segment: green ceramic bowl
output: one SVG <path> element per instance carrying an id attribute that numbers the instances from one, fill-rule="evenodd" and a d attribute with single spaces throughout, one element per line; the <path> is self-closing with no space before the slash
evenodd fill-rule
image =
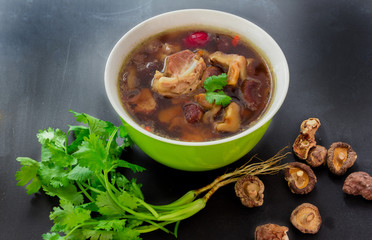
<path id="1" fill-rule="evenodd" d="M 263 30 L 246 19 L 227 13 L 213 10 L 192 9 L 171 12 L 159 15 L 145 21 L 134 27 L 121 38 L 114 47 L 107 61 L 105 72 L 105 86 L 107 95 L 113 107 L 121 118 L 131 137 L 139 148 L 153 159 L 167 166 L 177 169 L 191 171 L 203 171 L 215 169 L 225 166 L 239 159 L 250 151 L 260 140 L 266 131 L 272 119 L 281 106 L 286 96 L 289 84 L 289 72 L 286 58 L 277 43 Z M 264 56 L 271 66 L 273 81 L 273 91 L 269 107 L 256 123 L 246 130 L 233 136 L 219 140 L 203 142 L 188 142 L 178 141 L 161 137 L 145 130 L 132 120 L 123 108 L 118 95 L 117 82 L 120 69 L 124 60 L 137 44 L 151 36 L 169 29 L 185 26 L 201 25 L 215 27 L 222 29 L 227 29 L 247 39 Z"/>

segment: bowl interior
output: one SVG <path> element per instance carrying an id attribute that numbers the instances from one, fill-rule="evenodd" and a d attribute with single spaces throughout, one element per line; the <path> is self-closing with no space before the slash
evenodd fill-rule
<path id="1" fill-rule="evenodd" d="M 165 142 L 180 145 L 201 146 L 218 144 L 236 139 L 251 133 L 259 128 L 269 121 L 276 113 L 284 101 L 287 91 L 289 83 L 289 75 L 288 66 L 284 55 L 277 43 L 263 30 L 249 21 L 240 17 L 228 13 L 212 10 L 193 9 L 170 12 L 156 16 L 145 21 L 136 26 L 126 33 L 117 43 L 114 47 L 107 61 L 105 72 L 105 86 L 108 97 L 115 110 L 123 120 L 140 132 L 153 138 Z M 118 94 L 117 83 L 118 76 L 123 62 L 128 54 L 141 42 L 151 36 L 169 29 L 183 27 L 181 26 L 209 27 L 228 30 L 238 34 L 250 42 L 269 63 L 272 71 L 274 86 L 270 104 L 264 113 L 256 123 L 245 131 L 230 137 L 218 140 L 203 142 L 184 142 L 161 137 L 145 130 L 132 120 L 122 107 Z"/>

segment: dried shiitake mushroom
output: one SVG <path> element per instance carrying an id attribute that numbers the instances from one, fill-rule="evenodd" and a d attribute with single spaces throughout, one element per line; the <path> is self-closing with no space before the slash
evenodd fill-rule
<path id="1" fill-rule="evenodd" d="M 314 136 L 316 132 L 320 126 L 321 124 L 318 118 L 310 118 L 308 119 L 303 121 L 300 127 L 300 130 L 301 134 L 305 135 L 309 135 L 310 137 L 314 137 Z"/>
<path id="2" fill-rule="evenodd" d="M 321 216 L 317 207 L 309 203 L 303 203 L 294 209 L 291 215 L 290 220 L 294 227 L 295 227 L 300 231 L 303 233 L 315 234 L 319 231 L 322 221 Z"/>
<path id="3" fill-rule="evenodd" d="M 320 145 L 317 145 L 311 149 L 310 150 L 307 158 L 306 161 L 311 167 L 317 167 L 325 163 L 327 156 L 327 149 L 324 147 Z"/>
<path id="4" fill-rule="evenodd" d="M 298 157 L 303 160 L 307 160 L 309 152 L 312 148 L 316 146 L 315 135 L 316 131 L 317 131 L 321 124 L 318 118 L 310 118 L 306 120 L 305 120 L 301 123 L 299 136 L 297 137 L 293 145 L 293 150 L 297 157 Z"/>
<path id="5" fill-rule="evenodd" d="M 280 226 L 276 224 L 272 224 L 271 223 L 267 224 L 256 227 L 255 234 L 255 240 L 289 240 L 289 238 L 287 234 L 288 230 L 288 228 L 284 226 Z"/>
<path id="6" fill-rule="evenodd" d="M 263 203 L 264 193 L 263 195 L 264 189 L 264 185 L 263 183 L 258 177 L 250 175 L 246 175 L 238 179 L 235 185 L 235 191 L 236 195 L 240 198 L 241 202 L 244 206 L 251 207 L 249 208 L 254 207 L 261 206 Z"/>
<path id="7" fill-rule="evenodd" d="M 367 200 L 372 200 L 372 178 L 368 173 L 364 172 L 355 172 L 351 174 L 346 178 L 342 189 L 345 193 L 353 195 L 360 195 Z"/>
<path id="8" fill-rule="evenodd" d="M 315 142 L 314 138 L 309 138 L 308 135 L 299 134 L 293 145 L 293 150 L 297 157 L 298 157 L 301 159 L 306 160 L 309 152 L 312 147 L 316 146 L 316 140 Z"/>
<path id="9" fill-rule="evenodd" d="M 357 158 L 357 155 L 350 145 L 346 143 L 342 142 L 336 142 L 332 144 L 328 150 L 327 165 L 331 172 L 337 175 L 343 175 L 354 163 Z"/>
<path id="10" fill-rule="evenodd" d="M 314 173 L 311 168 L 307 165 L 303 163 L 297 162 L 293 162 L 288 164 L 288 166 L 284 171 L 284 176 L 292 193 L 299 194 L 306 194 L 310 192 L 314 189 L 317 179 Z"/>

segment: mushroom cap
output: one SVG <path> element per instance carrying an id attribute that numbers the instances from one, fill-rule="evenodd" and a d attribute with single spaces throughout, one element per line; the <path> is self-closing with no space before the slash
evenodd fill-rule
<path id="1" fill-rule="evenodd" d="M 307 165 L 303 163 L 297 162 L 293 162 L 288 164 L 288 166 L 284 171 L 284 177 L 287 182 L 290 189 L 292 193 L 299 194 L 306 194 L 310 192 L 314 189 L 317 180 L 316 176 L 311 168 Z"/>
<path id="2" fill-rule="evenodd" d="M 310 150 L 308 154 L 306 161 L 311 167 L 317 167 L 325 163 L 327 156 L 327 149 L 324 147 L 320 145 L 317 145 L 311 149 Z"/>
<path id="3" fill-rule="evenodd" d="M 263 183 L 258 177 L 250 175 L 246 175 L 242 177 L 235 183 L 235 191 L 236 195 L 240 198 L 242 204 L 247 207 L 254 207 L 261 206 L 263 203 L 264 193 L 263 195 L 264 189 L 264 185 Z"/>
<path id="4" fill-rule="evenodd" d="M 287 227 L 269 223 L 270 224 L 261 225 L 256 227 L 255 234 L 255 240 L 289 240 L 287 233 L 288 229 Z"/>
<path id="5" fill-rule="evenodd" d="M 346 143 L 342 142 L 336 142 L 332 144 L 328 150 L 327 163 L 328 167 L 332 173 L 336 174 L 337 175 L 342 175 L 353 165 L 357 158 L 357 155 L 350 145 Z"/>
<path id="6" fill-rule="evenodd" d="M 308 137 L 310 136 L 308 135 L 300 134 L 296 139 L 292 147 L 293 147 L 293 150 L 297 157 L 298 157 L 303 160 L 306 160 L 309 152 L 312 147 L 316 146 L 316 143 L 315 138 Z"/>
<path id="7" fill-rule="evenodd" d="M 320 126 L 321 124 L 319 119 L 317 118 L 310 118 L 306 120 L 305 120 L 301 123 L 300 130 L 301 134 L 308 135 L 314 138 L 314 136 L 316 132 Z"/>
<path id="8" fill-rule="evenodd" d="M 372 184 L 370 185 L 368 185 L 370 186 L 362 190 L 361 194 L 363 198 L 365 198 L 367 200 L 372 200 Z"/>
<path id="9" fill-rule="evenodd" d="M 315 234 L 319 231 L 322 221 L 321 216 L 317 207 L 312 204 L 308 203 L 303 203 L 297 207 L 293 210 L 291 215 L 290 220 L 294 227 L 295 227 L 300 231 L 303 233 Z"/>
<path id="10" fill-rule="evenodd" d="M 215 125 L 215 129 L 220 132 L 234 132 L 238 130 L 240 128 L 241 124 L 241 119 L 240 112 L 241 108 L 238 103 L 234 102 L 231 102 L 226 108 L 226 109 L 223 122 L 217 123 Z"/>
<path id="11" fill-rule="evenodd" d="M 372 200 L 372 178 L 368 173 L 364 172 L 356 172 L 352 173 L 346 178 L 342 189 L 345 193 L 353 195 L 363 195 L 361 196 L 368 200 Z"/>

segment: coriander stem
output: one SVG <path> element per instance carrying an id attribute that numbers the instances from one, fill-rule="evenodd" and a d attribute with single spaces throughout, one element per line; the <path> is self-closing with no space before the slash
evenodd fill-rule
<path id="1" fill-rule="evenodd" d="M 116 192 L 114 193 L 120 193 L 120 191 L 109 182 L 108 183 L 110 188 L 114 191 Z"/>
<path id="2" fill-rule="evenodd" d="M 136 200 L 149 211 L 150 211 L 155 218 L 158 218 L 159 216 L 159 215 L 154 208 L 153 208 L 148 204 L 144 201 L 143 200 L 136 197 Z"/>
<path id="3" fill-rule="evenodd" d="M 78 186 L 82 191 L 87 198 L 92 202 L 96 202 L 95 201 L 88 193 L 85 189 L 80 183 L 76 181 L 76 182 Z"/>
<path id="4" fill-rule="evenodd" d="M 109 155 L 109 152 L 111 144 L 113 140 L 114 138 L 115 140 L 115 136 L 117 132 L 117 131 L 120 129 L 116 127 L 114 131 L 111 133 L 110 137 L 106 146 L 107 155 Z"/>
<path id="5" fill-rule="evenodd" d="M 155 230 L 160 229 L 169 234 L 170 233 L 172 233 L 169 230 L 164 227 L 166 225 L 171 223 L 173 222 L 167 222 L 159 223 L 161 224 L 148 220 L 143 220 L 146 222 L 152 225 L 153 226 L 148 226 L 149 228 L 148 227 L 147 232 L 145 229 L 141 231 L 141 230 L 136 229 L 136 230 L 142 233 L 150 232 Z M 152 230 L 149 230 L 150 229 Z"/>
<path id="6" fill-rule="evenodd" d="M 215 185 L 204 195 L 203 199 L 205 199 L 206 203 L 210 198 L 219 188 L 231 183 L 235 182 L 239 179 L 237 178 L 230 178 L 232 179 L 228 179 L 220 182 Z"/>
<path id="7" fill-rule="evenodd" d="M 106 185 L 104 180 L 102 178 L 100 174 L 101 174 L 103 173 L 98 174 L 97 172 L 96 175 L 96 176 L 98 180 L 99 180 L 103 187 L 104 186 Z"/>
<path id="8" fill-rule="evenodd" d="M 189 203 L 194 201 L 198 194 L 198 193 L 195 192 L 197 191 L 191 190 L 189 191 L 181 197 L 173 202 L 165 205 L 152 205 L 150 206 L 156 210 L 163 210 L 165 211 L 175 209 L 179 207 L 182 207 Z"/>
<path id="9" fill-rule="evenodd" d="M 156 230 L 161 228 L 160 227 L 167 230 L 166 231 L 167 233 L 171 232 L 163 226 L 167 226 L 166 225 L 174 223 L 173 221 L 158 223 L 145 221 L 151 224 L 153 225 L 140 226 L 133 229 L 135 230 L 142 234 L 143 233 L 148 233 Z M 155 224 L 152 224 L 153 223 Z"/>
<path id="10" fill-rule="evenodd" d="M 144 220 L 158 220 L 154 216 L 146 214 L 136 212 L 129 208 L 121 204 L 113 193 L 108 179 L 108 173 L 106 172 L 104 172 L 104 179 L 107 192 L 111 198 L 115 203 L 115 204 L 123 210 L 135 216 Z"/>
<path id="11" fill-rule="evenodd" d="M 83 223 L 76 226 L 63 237 L 65 239 L 73 232 L 79 228 L 83 226 L 90 225 L 98 224 L 95 222 L 89 222 L 87 223 Z"/>
<path id="12" fill-rule="evenodd" d="M 187 207 L 171 212 L 165 215 L 160 216 L 158 219 L 160 221 L 179 221 L 189 217 L 193 215 L 201 210 L 205 207 L 206 203 L 205 199 L 201 198 L 199 198 L 191 203 L 187 204 Z"/>
<path id="13" fill-rule="evenodd" d="M 83 182 L 80 182 L 82 185 L 91 191 L 98 193 L 102 193 L 103 191 L 97 189 Z"/>

